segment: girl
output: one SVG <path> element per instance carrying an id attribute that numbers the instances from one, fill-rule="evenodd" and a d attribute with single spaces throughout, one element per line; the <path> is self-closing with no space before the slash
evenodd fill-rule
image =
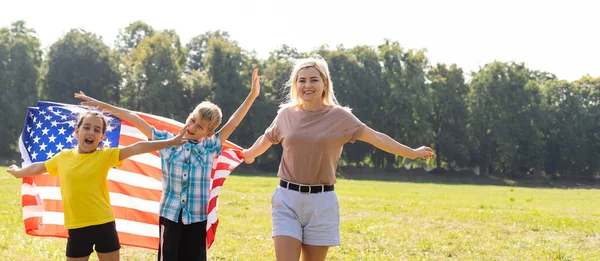
<path id="1" fill-rule="evenodd" d="M 67 261 L 87 261 L 92 251 L 94 246 L 100 261 L 118 261 L 120 245 L 110 201 L 106 179 L 110 168 L 120 166 L 123 160 L 132 156 L 150 152 L 173 146 L 179 146 L 185 144 L 187 140 L 181 140 L 188 125 L 184 127 L 178 135 L 170 139 L 158 141 L 142 141 L 123 148 L 97 148 L 105 135 L 107 124 L 105 116 L 98 112 L 86 111 L 79 116 L 74 133 L 79 142 L 76 148 L 62 151 L 45 162 L 36 162 L 22 169 L 13 164 L 6 171 L 17 178 L 30 177 L 48 172 L 52 176 L 58 176 L 60 184 L 64 213 L 64 225 L 69 235 L 66 250 Z"/>

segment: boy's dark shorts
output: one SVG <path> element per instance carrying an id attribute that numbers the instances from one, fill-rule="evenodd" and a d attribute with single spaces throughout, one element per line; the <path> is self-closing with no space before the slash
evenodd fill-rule
<path id="1" fill-rule="evenodd" d="M 74 229 L 69 229 L 68 232 L 69 236 L 67 241 L 66 254 L 67 257 L 76 258 L 89 256 L 93 251 L 94 246 L 97 253 L 109 253 L 120 249 L 120 245 L 115 222 L 113 221 L 108 223 L 90 226 Z"/>

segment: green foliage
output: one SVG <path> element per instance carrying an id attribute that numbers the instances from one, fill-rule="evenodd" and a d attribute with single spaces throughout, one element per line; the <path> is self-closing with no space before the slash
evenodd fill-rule
<path id="1" fill-rule="evenodd" d="M 187 70 L 192 71 L 194 70 L 199 71 L 206 69 L 206 58 L 209 46 L 209 41 L 212 39 L 223 39 L 224 41 L 231 42 L 228 32 L 215 31 L 213 32 L 208 32 L 204 34 L 193 37 L 187 45 L 188 54 L 187 59 Z"/>
<path id="2" fill-rule="evenodd" d="M 23 122 L 28 106 L 35 106 L 38 96 L 39 81 L 40 77 L 39 73 L 41 61 L 41 54 L 40 43 L 36 36 L 34 30 L 27 27 L 24 21 L 17 21 L 12 24 L 10 28 L 0 28 L 0 93 L 2 93 L 0 100 L 0 120 L 2 123 L 2 128 L 0 128 L 0 157 L 14 158 L 14 150 L 18 147 L 17 138 L 23 127 Z"/>
<path id="3" fill-rule="evenodd" d="M 120 30 L 113 49 L 105 45 L 99 36 L 74 28 L 51 46 L 44 58 L 34 31 L 18 20 L 9 27 L 0 29 L 0 120 L 6 124 L 0 131 L 0 156 L 4 159 L 18 159 L 17 142 L 26 109 L 39 99 L 78 104 L 72 93 L 82 90 L 92 97 L 133 110 L 159 115 L 183 121 L 198 103 L 208 99 L 222 108 L 225 123 L 249 93 L 252 69 L 260 68 L 262 93 L 229 140 L 244 147 L 250 146 L 272 122 L 286 93 L 284 86 L 290 74 L 293 59 L 320 54 L 328 62 L 337 99 L 342 106 L 348 106 L 361 121 L 373 129 L 386 134 L 409 147 L 428 145 L 437 150 L 436 160 L 408 160 L 388 153 L 362 142 L 346 145 L 340 161 L 341 165 L 365 166 L 380 168 L 419 167 L 463 170 L 478 167 L 479 173 L 517 176 L 548 173 L 556 176 L 600 176 L 600 78 L 585 76 L 574 82 L 559 81 L 553 74 L 531 69 L 520 63 L 493 62 L 472 73 L 467 83 L 465 72 L 455 64 L 430 65 L 425 50 L 403 48 L 399 41 L 385 40 L 378 46 L 355 46 L 348 49 L 342 45 L 332 49 L 324 45 L 310 52 L 304 53 L 284 44 L 262 60 L 255 52 L 242 49 L 228 32 L 216 30 L 197 35 L 183 45 L 174 29 L 159 31 L 142 21 L 135 21 Z M 282 149 L 278 144 L 258 158 L 253 166 L 262 170 L 276 171 L 280 161 Z"/>
<path id="4" fill-rule="evenodd" d="M 471 157 L 483 173 L 498 171 L 506 173 L 526 173 L 542 165 L 542 158 L 538 152 L 542 149 L 542 138 L 540 130 L 540 124 L 542 120 L 539 107 L 541 100 L 538 85 L 529 81 L 537 81 L 523 64 L 495 62 L 485 66 L 478 72 L 474 74 L 470 84 L 472 91 L 470 95 L 470 128 L 474 144 Z"/>
<path id="5" fill-rule="evenodd" d="M 243 85 L 242 72 L 242 64 L 243 58 L 241 49 L 235 42 L 231 42 L 221 37 L 217 37 L 209 40 L 206 56 L 208 74 L 211 80 L 211 88 L 214 93 L 214 102 L 220 106 L 225 117 L 224 121 L 229 118 L 246 97 L 250 89 L 250 85 Z"/>
<path id="6" fill-rule="evenodd" d="M 117 68 L 117 57 L 109 47 L 103 43 L 101 38 L 92 33 L 83 30 L 73 29 L 67 33 L 64 37 L 51 46 L 46 59 L 48 70 L 45 76 L 45 80 L 42 91 L 43 98 L 52 101 L 68 103 L 77 103 L 81 101 L 72 96 L 76 92 L 82 91 L 91 96 L 110 103 L 118 103 L 120 92 L 119 88 L 121 77 Z"/>
<path id="7" fill-rule="evenodd" d="M 151 37 L 156 34 L 156 31 L 149 25 L 141 21 L 135 21 L 122 30 L 120 32 L 115 43 L 116 44 L 116 48 L 121 54 L 126 55 L 132 51 L 143 41 L 148 37 Z"/>
<path id="8" fill-rule="evenodd" d="M 468 121 L 467 100 L 467 96 L 469 91 L 468 87 L 465 83 L 463 71 L 454 64 L 449 67 L 443 64 L 437 64 L 437 66 L 432 68 L 428 73 L 429 86 L 431 93 L 431 101 L 433 108 L 430 118 L 432 129 L 435 139 L 436 163 L 436 167 L 443 167 L 441 162 L 446 162 L 450 168 L 469 166 L 469 153 L 470 149 L 466 126 Z"/>
<path id="9" fill-rule="evenodd" d="M 600 80 L 589 77 L 584 77 L 578 81 L 571 83 L 565 81 L 553 80 L 547 81 L 542 84 L 543 106 L 547 121 L 544 129 L 545 147 L 545 170 L 549 173 L 555 175 L 599 175 L 598 157 L 600 152 L 598 133 L 600 133 L 598 112 L 600 111 L 599 100 Z"/>
<path id="10" fill-rule="evenodd" d="M 173 31 L 166 30 L 149 37 L 145 37 L 130 54 L 123 59 L 124 67 L 125 82 L 122 88 L 123 97 L 122 102 L 126 108 L 171 118 L 181 121 L 185 120 L 191 110 L 189 101 L 184 99 L 185 92 L 182 72 L 185 65 L 185 49 L 181 44 L 178 35 Z"/>

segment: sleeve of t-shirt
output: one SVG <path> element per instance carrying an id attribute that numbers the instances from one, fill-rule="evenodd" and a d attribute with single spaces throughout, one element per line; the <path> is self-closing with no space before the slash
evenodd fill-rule
<path id="1" fill-rule="evenodd" d="M 220 132 L 218 132 L 211 136 L 212 137 L 207 138 L 202 142 L 204 147 L 207 151 L 216 153 L 217 155 L 221 153 L 222 149 L 222 145 L 220 139 Z"/>
<path id="2" fill-rule="evenodd" d="M 151 127 L 152 133 L 152 140 L 164 140 L 169 139 L 176 136 L 174 134 L 164 130 L 158 130 L 154 127 L 153 126 Z M 169 147 L 168 147 L 158 151 L 160 156 L 162 157 L 166 157 L 167 156 Z"/>
<path id="3" fill-rule="evenodd" d="M 105 150 L 107 161 L 111 166 L 112 167 L 121 167 L 123 161 L 119 161 L 120 153 L 121 148 L 110 148 Z"/>
<path id="4" fill-rule="evenodd" d="M 61 150 L 61 152 L 55 155 L 51 158 L 45 161 L 44 164 L 46 169 L 49 174 L 49 175 L 53 177 L 58 175 L 58 166 L 60 159 L 64 154 Z"/>
<path id="5" fill-rule="evenodd" d="M 280 118 L 282 118 L 281 114 L 285 111 L 281 111 L 275 118 L 271 124 L 265 131 L 264 136 L 273 144 L 277 144 L 282 141 L 281 140 L 281 130 L 280 132 L 281 127 Z"/>
<path id="6" fill-rule="evenodd" d="M 346 115 L 345 115 L 343 123 L 345 141 L 347 142 L 354 143 L 358 138 L 364 129 L 365 129 L 366 125 L 363 123 L 354 115 L 348 110 L 346 109 L 342 109 Z"/>

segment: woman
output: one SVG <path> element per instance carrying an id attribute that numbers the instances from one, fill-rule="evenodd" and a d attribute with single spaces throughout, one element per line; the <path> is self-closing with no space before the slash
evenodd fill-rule
<path id="1" fill-rule="evenodd" d="M 287 101 L 281 105 L 278 114 L 268 129 L 256 141 L 251 148 L 242 151 L 246 163 L 252 163 L 256 157 L 262 154 L 273 144 L 282 143 L 283 153 L 278 175 L 281 179 L 272 199 L 273 236 L 277 260 L 299 260 L 301 252 L 304 260 L 325 260 L 329 246 L 340 246 L 340 232 L 338 200 L 334 190 L 336 168 L 345 143 L 360 140 L 371 144 L 380 149 L 393 154 L 413 159 L 418 158 L 429 158 L 434 156 L 433 149 L 424 146 L 417 149 L 412 149 L 396 141 L 385 134 L 375 131 L 364 124 L 351 113 L 350 109 L 340 106 L 335 97 L 327 63 L 321 58 L 309 58 L 296 61 L 287 85 L 289 89 Z"/>

